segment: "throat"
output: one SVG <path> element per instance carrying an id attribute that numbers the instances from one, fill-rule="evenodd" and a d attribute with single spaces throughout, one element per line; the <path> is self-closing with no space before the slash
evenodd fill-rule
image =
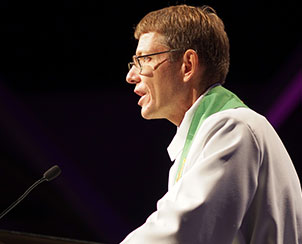
<path id="1" fill-rule="evenodd" d="M 181 123 L 184 117 L 186 112 L 188 111 L 192 104 L 190 105 L 186 105 L 185 107 L 183 103 L 182 106 L 178 106 L 174 112 L 175 113 L 170 113 L 170 115 L 167 119 L 172 123 L 178 127 Z"/>
<path id="2" fill-rule="evenodd" d="M 186 113 L 198 99 L 202 93 L 195 90 L 192 93 L 187 95 L 182 101 L 178 103 L 175 107 L 174 113 L 171 113 L 170 120 L 168 117 L 168 120 L 177 126 L 181 126 L 180 125 Z"/>

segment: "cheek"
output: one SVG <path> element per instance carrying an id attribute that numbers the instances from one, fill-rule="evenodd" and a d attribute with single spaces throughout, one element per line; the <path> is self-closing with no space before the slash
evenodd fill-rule
<path id="1" fill-rule="evenodd" d="M 156 71 L 158 72 L 154 72 L 152 77 L 148 79 L 146 79 L 146 85 L 150 94 L 151 94 L 152 99 L 155 100 L 155 103 L 160 103 L 173 97 L 173 94 L 176 93 L 177 85 L 179 82 L 179 70 L 173 70 L 169 68 L 168 67 L 165 71 L 162 69 Z"/>
<path id="2" fill-rule="evenodd" d="M 159 76 L 152 84 L 150 88 L 151 94 L 151 96 L 153 100 L 153 102 L 159 106 L 162 105 L 167 102 L 168 99 L 170 99 L 172 94 L 173 90 L 169 83 L 169 80 L 167 76 Z"/>
<path id="3" fill-rule="evenodd" d="M 160 75 L 154 76 L 152 80 L 151 81 L 148 85 L 149 90 L 153 98 L 157 98 L 162 92 L 162 91 L 166 89 L 164 84 L 165 82 L 164 77 L 162 77 Z"/>

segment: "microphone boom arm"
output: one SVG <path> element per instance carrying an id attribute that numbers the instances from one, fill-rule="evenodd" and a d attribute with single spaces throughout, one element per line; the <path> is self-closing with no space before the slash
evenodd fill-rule
<path id="1" fill-rule="evenodd" d="M 60 168 L 56 165 L 55 165 L 45 172 L 42 178 L 37 181 L 32 185 L 24 192 L 22 196 L 21 196 L 14 202 L 5 210 L 0 214 L 0 219 L 4 216 L 11 210 L 27 196 L 32 190 L 40 184 L 45 181 L 50 181 L 56 178 L 61 172 Z"/>

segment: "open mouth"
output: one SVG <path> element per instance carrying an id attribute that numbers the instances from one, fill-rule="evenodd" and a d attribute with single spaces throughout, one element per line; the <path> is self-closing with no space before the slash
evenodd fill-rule
<path id="1" fill-rule="evenodd" d="M 139 97 L 140 95 L 140 98 L 138 102 L 138 105 L 142 106 L 147 100 L 149 96 L 148 96 L 147 92 L 146 92 L 142 90 L 135 89 L 134 91 Z"/>
<path id="2" fill-rule="evenodd" d="M 149 95 L 147 94 L 146 94 L 142 96 L 141 97 L 138 102 L 138 105 L 142 106 L 142 105 L 148 101 L 148 99 Z"/>

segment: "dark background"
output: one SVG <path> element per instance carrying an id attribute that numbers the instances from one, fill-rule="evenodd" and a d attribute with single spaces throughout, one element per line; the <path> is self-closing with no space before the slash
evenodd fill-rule
<path id="1" fill-rule="evenodd" d="M 242 98 L 248 106 L 269 118 L 286 146 L 301 179 L 302 160 L 301 153 L 301 102 L 302 98 L 301 77 L 301 27 L 297 3 L 289 1 L 155 1 L 62 1 L 27 1 L 1 0 L 0 5 L 0 170 L 1 197 L 0 206 L 1 212 L 16 199 L 53 164 L 58 164 L 62 169 L 62 175 L 54 181 L 39 186 L 19 205 L 0 221 L 0 229 L 4 229 L 109 243 L 118 243 L 132 230 L 142 224 L 156 206 L 156 202 L 167 190 L 168 171 L 171 165 L 166 149 L 175 134 L 175 126 L 164 120 L 146 121 L 140 117 L 140 109 L 137 105 L 138 96 L 133 93 L 133 87 L 125 82 L 127 63 L 135 52 L 136 42 L 133 37 L 133 28 L 143 16 L 150 11 L 178 3 L 197 5 L 207 4 L 215 8 L 225 24 L 231 45 L 231 65 L 226 86 Z"/>

